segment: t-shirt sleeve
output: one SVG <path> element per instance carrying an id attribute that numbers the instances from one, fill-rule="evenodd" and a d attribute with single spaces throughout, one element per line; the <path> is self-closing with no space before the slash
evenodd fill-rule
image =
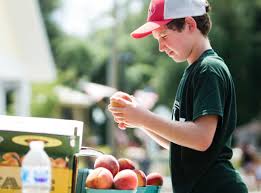
<path id="1" fill-rule="evenodd" d="M 224 109 L 225 97 L 225 84 L 224 80 L 214 72 L 209 69 L 205 69 L 198 74 L 197 78 L 194 79 L 193 94 L 193 120 L 197 119 L 199 117 L 205 115 L 217 115 L 223 118 Z"/>

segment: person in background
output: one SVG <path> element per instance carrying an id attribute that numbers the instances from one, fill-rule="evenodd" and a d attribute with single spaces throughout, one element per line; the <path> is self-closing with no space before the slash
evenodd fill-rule
<path id="1" fill-rule="evenodd" d="M 152 0 L 149 7 L 148 13 L 147 22 L 136 30 L 131 34 L 133 38 L 142 38 L 152 34 L 159 45 L 159 51 L 164 53 L 176 62 L 188 61 L 188 65 L 180 81 L 173 104 L 172 120 L 167 120 L 142 107 L 134 98 L 126 93 L 115 93 L 111 98 L 108 108 L 121 129 L 130 128 L 140 128 L 153 139 L 162 146 L 169 150 L 170 156 L 170 167 L 173 191 L 176 193 L 248 193 L 247 188 L 240 176 L 233 167 L 230 161 L 232 155 L 231 142 L 232 134 L 236 126 L 237 117 L 236 110 L 236 97 L 234 84 L 228 68 L 224 61 L 212 48 L 208 36 L 211 26 L 211 20 L 209 15 L 210 5 L 204 0 Z M 113 105 L 116 103 L 120 105 Z"/>
<path id="2" fill-rule="evenodd" d="M 253 174 L 255 169 L 254 170 L 255 161 L 257 157 L 256 149 L 255 148 L 252 144 L 248 143 L 244 143 L 242 146 L 242 157 L 241 164 L 243 168 L 247 175 L 248 174 Z"/>

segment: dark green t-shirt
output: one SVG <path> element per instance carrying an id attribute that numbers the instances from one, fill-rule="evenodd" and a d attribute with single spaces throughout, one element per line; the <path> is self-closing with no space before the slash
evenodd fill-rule
<path id="1" fill-rule="evenodd" d="M 211 49 L 205 51 L 194 63 L 187 67 L 180 82 L 173 107 L 173 112 L 172 119 L 176 121 L 193 121 L 201 116 L 208 115 L 218 115 L 219 119 L 213 141 L 210 147 L 204 152 L 198 151 L 172 143 L 170 146 L 170 164 L 173 189 L 175 193 L 210 193 L 210 190 L 220 189 L 225 184 L 235 181 L 240 183 L 245 187 L 240 178 L 233 168 L 229 161 L 232 157 L 231 142 L 231 135 L 236 126 L 236 103 L 235 90 L 232 78 L 228 69 L 223 60 Z M 224 180 L 222 176 L 228 176 Z"/>

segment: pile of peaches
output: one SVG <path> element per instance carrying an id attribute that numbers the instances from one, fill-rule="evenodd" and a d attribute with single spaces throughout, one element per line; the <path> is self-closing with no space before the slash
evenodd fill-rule
<path id="1" fill-rule="evenodd" d="M 15 152 L 7 152 L 3 154 L 2 157 L 2 162 L 0 157 L 0 166 L 11 166 L 20 167 L 22 163 L 24 156 L 21 156 Z M 54 168 L 65 168 L 67 167 L 67 163 L 65 159 L 61 158 L 57 158 L 55 159 L 50 157 L 51 165 Z"/>
<path id="2" fill-rule="evenodd" d="M 102 155 L 96 159 L 94 164 L 94 168 L 86 178 L 86 187 L 93 189 L 106 189 L 129 190 L 135 190 L 139 187 L 156 186 L 162 186 L 163 182 L 163 178 L 160 174 L 155 172 L 151 173 L 146 176 L 144 172 L 140 169 L 136 169 L 136 164 L 132 160 L 125 158 L 121 158 L 117 160 L 114 156 L 110 155 Z"/>

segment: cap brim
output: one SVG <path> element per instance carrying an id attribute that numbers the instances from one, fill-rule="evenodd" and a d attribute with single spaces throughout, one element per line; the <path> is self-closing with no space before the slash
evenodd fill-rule
<path id="1" fill-rule="evenodd" d="M 160 27 L 161 26 L 166 24 L 170 22 L 173 19 L 169 19 L 169 20 L 160 21 L 148 22 L 143 25 L 131 33 L 131 35 L 132 37 L 137 39 L 139 38 L 143 38 L 151 34 L 153 30 L 154 30 Z"/>

